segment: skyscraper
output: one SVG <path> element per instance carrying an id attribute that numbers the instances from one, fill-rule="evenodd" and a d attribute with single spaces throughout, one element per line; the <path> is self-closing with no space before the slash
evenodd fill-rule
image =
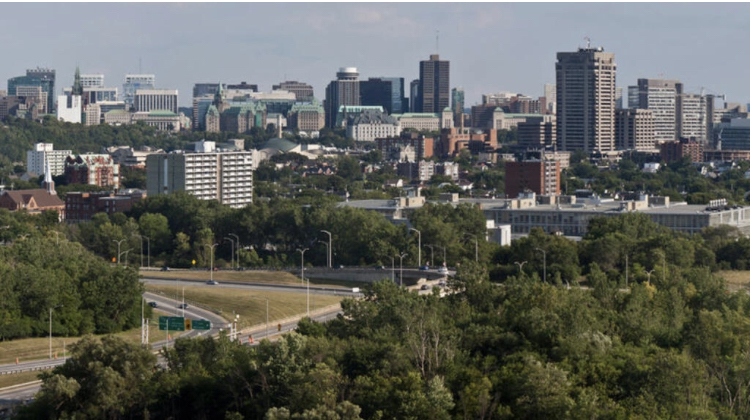
<path id="1" fill-rule="evenodd" d="M 338 110 L 341 105 L 353 105 L 357 106 L 361 105 L 360 96 L 360 85 L 358 79 L 359 74 L 356 67 L 341 67 L 337 73 L 337 80 L 331 81 L 326 89 L 325 109 L 326 119 L 326 126 L 332 128 L 335 126 Z"/>
<path id="2" fill-rule="evenodd" d="M 420 83 L 419 79 L 415 79 L 410 82 L 410 87 L 409 110 L 411 112 L 417 112 L 417 104 L 419 101 L 419 92 L 420 88 L 419 87 Z"/>
<path id="3" fill-rule="evenodd" d="M 454 122 L 457 126 L 459 121 L 458 116 L 464 112 L 465 95 L 463 87 L 458 87 L 451 90 L 451 108 L 453 112 L 454 116 Z"/>
<path id="4" fill-rule="evenodd" d="M 416 112 L 436 113 L 440 113 L 446 108 L 450 106 L 450 62 L 446 60 L 440 60 L 438 54 L 432 54 L 429 60 L 424 61 L 420 61 L 420 74 L 419 97 Z"/>
<path id="5" fill-rule="evenodd" d="M 126 74 L 123 86 L 123 99 L 126 105 L 126 109 L 129 109 L 133 107 L 135 98 L 135 94 L 137 90 L 155 89 L 155 75 L 151 74 Z"/>
<path id="6" fill-rule="evenodd" d="M 12 78 L 8 80 L 8 90 L 7 94 L 13 96 L 17 95 L 16 91 L 18 86 L 41 86 L 42 92 L 46 93 L 46 101 L 47 99 L 46 110 L 47 113 L 53 113 L 55 109 L 55 69 L 37 68 L 26 70 L 26 75 Z"/>
<path id="7" fill-rule="evenodd" d="M 374 106 L 380 105 L 386 110 L 388 114 L 400 114 L 404 112 L 404 105 L 405 99 L 403 93 L 404 78 L 391 78 L 381 77 L 379 78 L 369 78 L 368 80 L 360 82 L 361 105 Z"/>
<path id="8" fill-rule="evenodd" d="M 653 114 L 654 140 L 658 142 L 665 141 L 673 141 L 677 139 L 679 131 L 678 122 L 678 99 L 682 93 L 683 89 L 682 83 L 678 80 L 652 79 L 638 79 L 637 87 L 638 101 L 638 108 L 651 110 Z"/>
<path id="9" fill-rule="evenodd" d="M 556 75 L 557 125 L 557 143 L 560 150 L 567 151 L 582 150 L 587 153 L 598 152 L 609 152 L 615 150 L 615 86 L 616 66 L 614 53 L 605 53 L 603 48 L 579 48 L 577 52 L 557 52 Z"/>

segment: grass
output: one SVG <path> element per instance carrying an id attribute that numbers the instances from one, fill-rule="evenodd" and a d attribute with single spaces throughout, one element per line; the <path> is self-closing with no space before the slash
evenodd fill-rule
<path id="1" fill-rule="evenodd" d="M 299 285 L 301 282 L 300 278 L 284 271 L 254 271 L 215 271 L 212 278 L 218 282 L 227 281 L 253 283 L 284 284 Z M 140 274 L 149 278 L 172 279 L 181 279 L 206 281 L 210 279 L 210 272 L 201 270 L 179 270 L 166 272 L 160 271 L 141 271 Z M 358 287 L 362 287 L 363 283 L 359 282 L 334 280 L 310 277 L 310 284 L 320 286 L 345 288 Z"/>
<path id="2" fill-rule="evenodd" d="M 43 372 L 39 371 L 34 371 L 32 372 L 24 372 L 15 374 L 5 375 L 0 375 L 0 388 L 3 388 L 15 385 L 31 382 L 38 380 L 38 375 Z"/>
<path id="3" fill-rule="evenodd" d="M 307 307 L 307 297 L 305 293 L 280 292 L 264 292 L 223 288 L 201 287 L 193 287 L 187 286 L 185 290 L 185 300 L 206 306 L 222 313 L 225 318 L 229 320 L 236 314 L 240 314 L 239 327 L 244 328 L 255 325 L 263 325 L 266 321 L 266 299 L 268 299 L 269 322 L 273 323 L 282 319 L 306 313 Z M 311 311 L 327 306 L 337 304 L 342 300 L 342 296 L 318 295 L 310 294 L 310 307 Z M 167 295 L 175 295 L 178 287 L 170 286 L 145 285 L 147 290 L 161 292 Z"/>
<path id="4" fill-rule="evenodd" d="M 49 337 L 37 337 L 6 341 L 0 341 L 0 364 L 8 364 L 15 363 L 17 357 L 19 362 L 23 362 L 49 358 Z M 52 336 L 52 346 L 53 358 L 56 353 L 58 358 L 63 358 L 70 345 L 80 340 L 82 337 L 64 337 Z M 155 319 L 150 321 L 149 330 L 149 342 L 151 343 L 162 340 L 166 337 L 164 331 L 159 331 L 158 326 L 158 315 L 167 315 L 154 310 Z M 141 327 L 115 334 L 117 336 L 127 341 L 134 343 L 140 343 L 141 337 Z M 172 339 L 181 334 L 182 332 L 171 333 Z"/>
<path id="5" fill-rule="evenodd" d="M 732 292 L 734 292 L 742 290 L 746 290 L 750 284 L 750 271 L 728 270 L 724 270 L 716 273 L 717 276 L 721 276 L 725 279 L 727 284 L 727 288 Z"/>

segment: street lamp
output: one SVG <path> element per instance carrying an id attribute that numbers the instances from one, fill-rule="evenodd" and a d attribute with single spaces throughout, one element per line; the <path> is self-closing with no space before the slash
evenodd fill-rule
<path id="1" fill-rule="evenodd" d="M 234 253 L 235 255 L 234 248 L 234 241 L 232 238 L 224 237 L 224 239 L 229 241 L 231 246 L 231 251 L 230 268 L 233 269 L 234 269 Z"/>
<path id="2" fill-rule="evenodd" d="M 418 233 L 418 266 L 421 267 L 421 231 L 418 230 L 414 228 L 409 228 L 409 231 L 414 231 Z"/>
<path id="3" fill-rule="evenodd" d="M 527 263 L 527 261 L 520 262 L 516 261 L 514 262 L 519 268 L 519 273 L 523 273 L 522 272 L 523 265 Z"/>
<path id="4" fill-rule="evenodd" d="M 473 237 L 475 242 L 475 262 L 479 263 L 478 262 L 478 237 L 475 235 L 470 233 L 466 233 L 463 235 Z"/>
<path id="5" fill-rule="evenodd" d="M 543 273 L 545 283 L 547 281 L 546 262 L 546 251 L 542 249 L 537 247 L 536 250 L 542 252 L 543 254 Z"/>
<path id="6" fill-rule="evenodd" d="M 217 245 L 218 247 L 218 243 L 215 243 L 211 245 L 207 244 L 204 244 L 204 247 L 210 247 L 211 251 L 210 264 L 210 281 L 213 282 L 214 254 L 214 250 Z"/>
<path id="7" fill-rule="evenodd" d="M 332 267 L 332 233 L 326 230 L 321 230 L 320 232 L 327 234 L 329 238 L 328 243 L 328 256 L 327 261 L 328 269 Z"/>
<path id="8" fill-rule="evenodd" d="M 236 263 L 238 269 L 239 267 L 239 253 L 240 243 L 239 236 L 235 234 L 231 233 L 230 233 L 227 235 L 234 237 L 236 240 L 235 255 L 236 253 Z"/>
<path id="9" fill-rule="evenodd" d="M 305 280 L 304 275 L 304 253 L 310 248 L 299 249 L 298 247 L 297 251 L 301 253 L 301 280 L 303 284 Z M 307 314 L 309 318 L 309 308 L 310 304 L 309 293 L 309 280 L 308 278 L 307 287 Z"/>
<path id="10" fill-rule="evenodd" d="M 63 307 L 63 305 L 59 305 L 49 309 L 49 358 L 51 361 L 52 357 L 52 314 L 53 310 L 58 308 Z"/>
<path id="11" fill-rule="evenodd" d="M 403 254 L 399 255 L 400 261 L 400 286 L 403 286 L 403 258 L 409 255 L 405 253 L 401 253 Z"/>
<path id="12" fill-rule="evenodd" d="M 121 243 L 127 239 L 122 239 L 118 241 L 116 240 L 111 240 L 116 243 L 117 243 L 118 248 L 117 257 L 117 264 L 120 265 L 120 255 L 121 255 L 120 251 Z"/>

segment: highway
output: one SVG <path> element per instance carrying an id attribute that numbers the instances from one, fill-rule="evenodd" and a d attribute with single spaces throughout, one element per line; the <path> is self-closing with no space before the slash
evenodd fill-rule
<path id="1" fill-rule="evenodd" d="M 257 283 L 222 281 L 217 285 L 208 285 L 204 280 L 174 279 L 168 279 L 143 277 L 141 281 L 145 284 L 158 285 L 168 285 L 173 286 L 178 282 L 183 285 L 217 288 L 225 288 L 242 289 L 271 292 L 289 292 L 298 293 L 307 291 L 307 285 L 297 285 L 277 284 Z M 360 293 L 355 293 L 349 288 L 341 288 L 312 286 L 309 287 L 311 294 L 340 296 L 353 297 L 360 296 Z"/>

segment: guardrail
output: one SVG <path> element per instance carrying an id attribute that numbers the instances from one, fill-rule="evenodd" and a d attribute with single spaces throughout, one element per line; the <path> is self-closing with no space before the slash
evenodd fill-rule
<path id="1" fill-rule="evenodd" d="M 41 371 L 50 370 L 54 368 L 56 366 L 38 366 L 36 367 L 29 367 L 25 368 L 21 367 L 15 370 L 7 371 L 0 372 L 0 376 L 5 375 L 21 373 L 26 372 Z"/>

